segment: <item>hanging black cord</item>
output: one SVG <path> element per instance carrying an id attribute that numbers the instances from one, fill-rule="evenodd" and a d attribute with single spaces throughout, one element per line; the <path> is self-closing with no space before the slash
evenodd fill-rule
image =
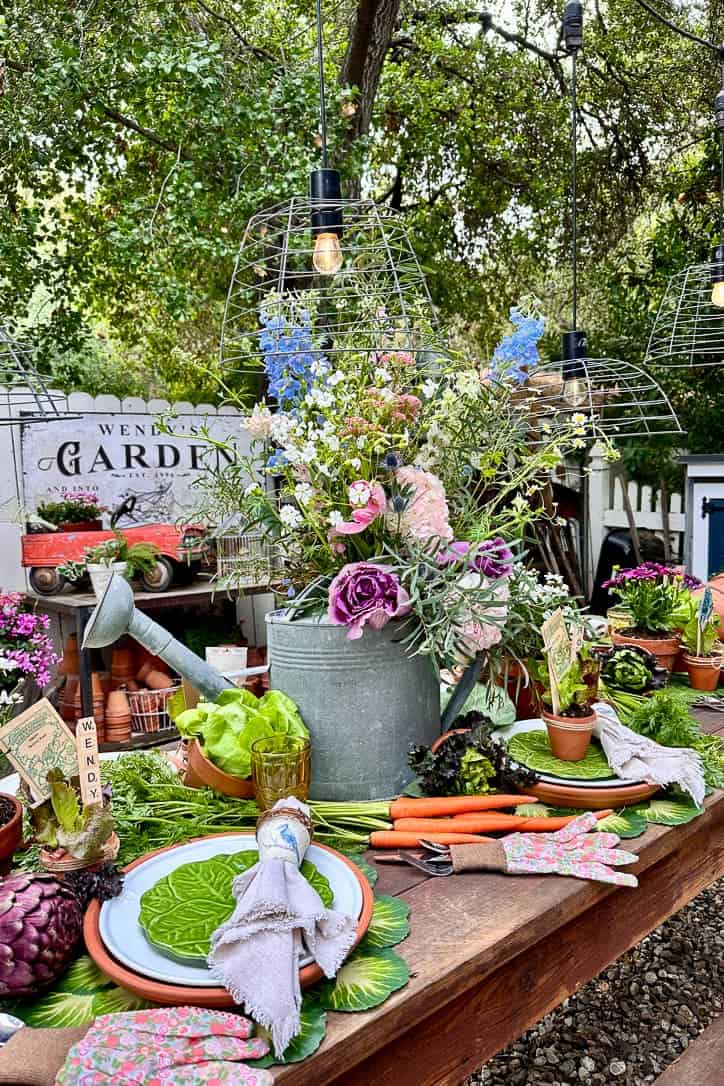
<path id="1" fill-rule="evenodd" d="M 681 36 L 689 40 L 705 47 L 713 51 L 717 56 L 722 57 L 722 46 L 718 46 L 704 38 L 686 29 L 679 26 L 664 16 L 645 0 L 636 0 L 636 3 L 664 25 Z"/>
<path id="2" fill-rule="evenodd" d="M 322 165 L 325 170 L 328 166 L 327 143 L 326 101 L 325 92 L 324 65 L 322 14 L 321 0 L 316 0 L 317 46 L 318 69 L 320 100 L 320 117 L 322 148 Z"/>
<path id="3" fill-rule="evenodd" d="M 573 51 L 572 56 L 571 97 L 572 164 L 572 216 L 571 220 L 572 230 L 572 307 L 573 329 L 577 329 L 577 266 L 578 262 L 577 243 L 577 136 L 578 132 L 577 117 L 577 51 Z"/>

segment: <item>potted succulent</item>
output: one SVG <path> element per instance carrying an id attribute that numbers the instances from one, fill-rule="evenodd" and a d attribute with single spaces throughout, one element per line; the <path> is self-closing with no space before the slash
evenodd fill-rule
<path id="1" fill-rule="evenodd" d="M 547 728 L 551 749 L 556 758 L 566 761 L 579 761 L 584 758 L 588 749 L 596 718 L 592 706 L 597 697 L 599 660 L 584 642 L 565 670 L 556 680 L 554 692 L 547 654 L 543 660 L 535 661 L 532 666 L 541 710 L 541 716 Z"/>
<path id="2" fill-rule="evenodd" d="M 691 615 L 682 632 L 681 642 L 683 651 L 683 659 L 692 689 L 705 691 L 713 691 L 717 688 L 724 659 L 724 647 L 718 639 L 720 618 L 719 614 L 712 609 L 713 603 L 711 591 L 707 589 L 696 606 L 692 600 Z"/>
<path id="3" fill-rule="evenodd" d="M 100 597 L 115 572 L 130 580 L 139 575 L 152 573 L 160 550 L 153 544 L 144 542 L 134 543 L 130 545 L 122 533 L 116 532 L 114 537 L 86 550 L 85 570 L 90 578 L 96 596 Z M 73 580 L 78 580 L 83 574 L 80 568 L 69 569 L 70 566 L 77 567 L 79 563 L 68 563 L 68 567 L 59 567 L 59 571 Z"/>
<path id="4" fill-rule="evenodd" d="M 37 518 L 59 531 L 94 531 L 102 528 L 102 515 L 104 508 L 99 503 L 96 495 L 87 491 L 78 490 L 65 493 L 61 500 L 40 503 L 37 510 Z"/>
<path id="5" fill-rule="evenodd" d="M 693 580 L 671 568 L 652 562 L 647 562 L 635 568 L 624 570 L 614 567 L 614 576 L 604 583 L 620 600 L 631 616 L 631 625 L 611 631 L 611 639 L 615 645 L 637 645 L 655 654 L 660 665 L 671 672 L 679 649 L 680 637 L 678 631 L 689 600 Z"/>

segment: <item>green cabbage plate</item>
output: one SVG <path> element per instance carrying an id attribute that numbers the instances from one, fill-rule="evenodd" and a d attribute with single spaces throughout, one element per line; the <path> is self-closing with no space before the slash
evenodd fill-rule
<path id="1" fill-rule="evenodd" d="M 507 745 L 508 754 L 519 763 L 537 772 L 568 779 L 592 780 L 609 779 L 614 775 L 599 743 L 593 739 L 583 760 L 576 762 L 571 762 L 558 759 L 552 754 L 547 731 L 539 730 L 522 733 L 511 737 Z"/>

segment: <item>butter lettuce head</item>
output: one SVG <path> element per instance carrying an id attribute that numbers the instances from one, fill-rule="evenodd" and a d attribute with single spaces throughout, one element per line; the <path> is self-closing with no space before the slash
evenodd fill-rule
<path id="1" fill-rule="evenodd" d="M 229 688 L 221 693 L 215 703 L 200 702 L 195 709 L 187 710 L 178 715 L 175 722 L 183 738 L 197 738 L 205 755 L 224 772 L 243 778 L 249 777 L 251 770 L 251 745 L 259 739 L 278 734 L 307 738 L 309 734 L 295 703 L 280 691 L 268 691 L 260 700 L 246 689 Z"/>

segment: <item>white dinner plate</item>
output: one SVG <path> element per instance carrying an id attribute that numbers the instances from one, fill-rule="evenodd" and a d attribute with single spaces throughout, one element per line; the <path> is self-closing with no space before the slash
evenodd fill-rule
<path id="1" fill-rule="evenodd" d="M 151 857 L 126 874 L 122 893 L 117 897 L 101 904 L 99 920 L 100 935 L 107 949 L 118 961 L 145 977 L 175 985 L 202 987 L 218 987 L 218 981 L 213 980 L 205 963 L 189 964 L 168 957 L 150 943 L 139 923 L 140 897 L 162 878 L 183 864 L 209 859 L 217 855 L 258 849 L 254 834 L 235 834 L 191 842 Z M 362 891 L 356 875 L 337 855 L 311 844 L 305 857 L 327 878 L 334 895 L 332 906 L 337 911 L 359 918 L 363 904 Z M 303 967 L 311 962 L 311 957 L 306 957 L 299 963 Z"/>
<path id="2" fill-rule="evenodd" d="M 572 787 L 595 788 L 606 788 L 637 785 L 645 782 L 625 780 L 612 773 L 610 777 L 594 780 L 559 776 L 535 771 L 541 782 Z M 546 725 L 540 717 L 517 721 L 507 727 L 499 729 L 491 733 L 491 738 L 500 742 L 507 748 L 507 743 L 513 736 L 533 731 L 546 731 Z"/>

